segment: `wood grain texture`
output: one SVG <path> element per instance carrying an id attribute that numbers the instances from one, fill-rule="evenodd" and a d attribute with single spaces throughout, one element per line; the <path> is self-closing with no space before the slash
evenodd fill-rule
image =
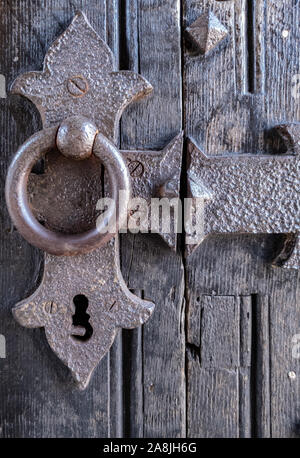
<path id="1" fill-rule="evenodd" d="M 298 54 L 299 42 L 298 26 L 299 22 L 299 5 L 296 1 L 290 2 L 274 0 L 233 0 L 224 2 L 205 0 L 200 2 L 193 0 L 185 0 L 183 11 L 183 24 L 185 29 L 201 14 L 210 8 L 229 31 L 229 39 L 214 51 L 209 57 L 199 56 L 191 46 L 185 35 L 184 86 L 186 134 L 194 138 L 197 144 L 209 155 L 233 153 L 271 152 L 274 142 L 272 131 L 274 125 L 286 122 L 300 121 L 299 100 L 292 96 L 294 76 L 300 73 Z"/>
<path id="2" fill-rule="evenodd" d="M 2 223 L 8 225 L 1 246 L 4 252 L 1 260 L 4 268 L 7 259 L 6 270 L 1 277 L 5 302 L 3 331 L 9 346 L 17 355 L 13 364 L 9 358 L 1 374 L 4 378 L 1 388 L 1 434 L 5 437 L 74 437 L 171 436 L 178 437 L 184 435 L 185 423 L 184 347 L 184 332 L 182 307 L 184 288 L 181 256 L 173 253 L 155 237 L 148 241 L 136 239 L 133 253 L 130 237 L 124 246 L 124 272 L 130 286 L 141 289 L 145 285 L 145 297 L 152 297 L 157 303 L 158 314 L 154 323 L 143 330 L 120 333 L 111 351 L 97 370 L 87 392 L 80 393 L 73 389 L 67 372 L 47 347 L 42 330 L 29 331 L 22 329 L 7 315 L 12 305 L 35 288 L 39 280 L 42 257 L 15 233 L 10 231 L 8 214 Z M 2 6 L 2 67 L 9 83 L 20 73 L 41 67 L 44 55 L 51 42 L 65 29 L 77 9 L 84 9 L 93 26 L 108 43 L 116 55 L 120 54 L 122 67 L 136 69 L 154 83 L 158 91 L 150 102 L 132 107 L 122 123 L 122 146 L 129 148 L 143 147 L 156 148 L 164 145 L 181 131 L 180 13 L 178 5 L 150 2 L 86 1 L 61 1 L 53 1 L 50 6 L 38 1 L 26 2 L 5 2 Z M 10 156 L 28 136 L 40 127 L 38 116 L 29 103 L 18 98 L 2 101 L 4 113 L 1 126 L 7 126 L 3 137 L 7 143 L 1 148 L 7 152 L 3 160 L 3 182 Z M 16 114 L 16 122 L 11 126 L 13 109 Z M 168 322 L 164 319 L 166 311 L 170 316 Z M 19 343 L 11 343 L 17 334 Z M 21 109 L 29 118 L 28 122 L 21 113 Z M 127 392 L 128 375 L 131 391 Z M 133 388 L 139 389 L 133 399 Z M 20 247 L 13 247 L 16 239 Z M 166 376 L 166 364 L 170 375 Z M 125 369 L 131 366 L 129 375 Z M 16 375 L 20 370 L 23 378 Z M 119 13 L 123 23 L 119 24 Z M 16 248 L 20 252 L 17 259 Z M 19 60 L 14 59 L 17 52 Z M 161 273 L 159 281 L 156 276 Z"/>
<path id="3" fill-rule="evenodd" d="M 250 352 L 251 324 L 250 320 L 251 306 L 251 297 L 219 296 L 215 295 L 211 296 L 204 295 L 196 297 L 196 303 L 189 302 L 187 318 L 188 363 L 187 386 L 188 397 L 187 410 L 188 433 L 189 437 L 250 437 Z"/>
<path id="4" fill-rule="evenodd" d="M 7 359 L 0 359 L 0 437 L 300 437 L 299 395 L 300 360 L 292 357 L 293 337 L 300 332 L 299 273 L 269 266 L 285 239 L 280 235 L 213 236 L 207 239 L 189 259 L 183 260 L 181 252 L 172 253 L 157 235 L 126 235 L 122 237 L 122 268 L 125 280 L 135 293 L 156 302 L 156 309 L 150 321 L 141 329 L 120 332 L 112 349 L 96 371 L 87 391 L 80 393 L 73 386 L 67 370 L 49 349 L 42 330 L 23 329 L 14 321 L 10 311 L 13 304 L 31 293 L 39 283 L 42 266 L 41 254 L 25 242 L 11 226 L 4 201 L 3 186 L 8 165 L 18 146 L 41 126 L 37 112 L 29 102 L 16 96 L 1 99 L 0 218 L 0 282 L 1 288 L 0 333 L 6 337 Z M 184 0 L 180 2 L 156 0 L 54 0 L 50 2 L 35 0 L 2 0 L 0 8 L 0 67 L 8 86 L 18 74 L 31 70 L 41 69 L 45 53 L 51 43 L 68 25 L 77 9 L 83 9 L 94 27 L 113 49 L 121 68 L 138 71 L 152 83 L 154 91 L 150 97 L 128 108 L 121 121 L 120 144 L 123 149 L 161 149 L 184 128 L 208 154 L 272 151 L 269 129 L 275 124 L 286 121 L 300 121 L 300 104 L 292 97 L 293 75 L 299 74 L 299 26 L 300 5 L 297 0 L 231 0 L 224 2 L 213 0 Z M 212 9 L 229 31 L 229 39 L 207 58 L 197 55 L 186 39 L 184 30 L 206 9 Z"/>
<path id="5" fill-rule="evenodd" d="M 272 437 L 300 437 L 300 431 L 299 427 L 300 421 L 299 408 L 300 402 L 299 398 L 300 388 L 299 384 L 300 360 L 293 357 L 292 349 L 293 345 L 293 336 L 299 334 L 300 312 L 299 302 L 300 304 L 299 281 L 298 283 L 290 279 L 282 286 L 273 290 L 270 296 L 270 349 L 271 354 L 270 363 L 270 385 L 271 391 L 270 426 L 270 430 Z"/>
<path id="6" fill-rule="evenodd" d="M 155 235 L 127 235 L 123 237 L 122 250 L 122 270 L 130 288 L 143 289 L 145 298 L 149 298 L 156 303 L 155 313 L 143 328 L 140 345 L 142 350 L 143 384 L 143 437 L 185 437 L 185 356 L 183 299 L 184 293 L 184 280 L 182 256 L 174 253 Z M 178 2 L 141 0 L 137 2 L 128 1 L 125 8 L 127 29 L 132 31 L 123 47 L 128 51 L 127 60 L 123 60 L 123 67 L 138 70 L 154 87 L 153 94 L 138 104 L 130 106 L 122 117 L 121 128 L 121 146 L 125 149 L 132 149 L 137 146 L 142 149 L 161 149 L 181 131 L 182 122 L 181 103 L 181 58 L 180 35 L 180 11 Z"/>
<path id="7" fill-rule="evenodd" d="M 51 351 L 45 340 L 44 331 L 40 329 L 32 330 L 21 328 L 14 320 L 11 314 L 11 307 L 18 301 L 31 293 L 36 287 L 39 281 L 42 262 L 42 256 L 25 242 L 11 226 L 3 197 L 3 186 L 8 165 L 13 154 L 22 143 L 35 131 L 39 130 L 41 126 L 39 118 L 33 106 L 25 100 L 16 96 L 1 100 L 1 196 L 1 247 L 0 251 L 1 275 L 1 322 L 0 333 L 6 337 L 7 345 L 7 360 L 0 359 L 0 417 L 1 437 L 106 437 L 119 434 L 117 417 L 121 415 L 117 385 L 119 379 L 118 364 L 115 360 L 114 350 L 102 362 L 95 374 L 90 387 L 86 392 L 80 393 L 72 384 L 68 372 Z M 34 0 L 30 2 L 22 1 L 5 1 L 1 3 L 0 45 L 1 49 L 0 65 L 1 71 L 5 75 L 8 87 L 18 74 L 31 70 L 41 69 L 45 53 L 51 43 L 68 25 L 77 9 L 84 9 L 91 22 L 101 36 L 109 41 L 112 47 L 116 46 L 118 29 L 117 2 L 81 1 L 54 1 L 50 4 Z"/>
<path id="8" fill-rule="evenodd" d="M 297 391 L 300 361 L 292 358 L 292 337 L 299 332 L 299 274 L 295 271 L 287 272 L 267 265 L 268 253 L 277 248 L 273 237 L 259 236 L 255 237 L 237 236 L 235 237 L 214 237 L 204 243 L 187 263 L 187 276 L 188 340 L 196 352 L 189 353 L 189 363 L 187 376 L 188 384 L 188 434 L 192 437 L 196 435 L 210 436 L 215 426 L 215 434 L 222 438 L 232 434 L 238 437 L 295 437 L 299 436 L 298 419 L 299 391 Z M 227 382 L 223 381 L 209 393 L 209 399 L 227 399 L 224 409 L 230 405 L 233 410 L 223 410 L 224 423 L 211 423 L 211 406 L 208 402 L 208 392 L 196 387 L 200 382 L 203 369 L 197 355 L 199 345 L 202 353 L 210 353 L 217 344 L 220 334 L 215 330 L 216 342 L 203 351 L 203 341 L 195 340 L 197 317 L 203 294 L 214 300 L 215 296 L 243 296 L 240 308 L 240 343 L 235 344 L 240 353 L 240 366 L 238 370 L 239 388 L 235 387 L 235 392 L 226 372 Z M 214 334 L 215 323 L 223 323 L 224 306 L 218 306 L 208 335 Z M 239 428 L 232 429 L 232 424 L 225 418 L 225 413 L 237 419 L 236 409 L 239 404 Z M 234 355 L 233 343 L 226 349 L 222 348 L 215 358 L 216 362 L 223 354 Z M 221 364 L 210 369 L 210 374 L 213 379 L 219 374 Z M 201 422 L 193 407 L 196 402 L 201 413 Z M 236 395 L 236 404 L 234 408 L 231 398 Z M 236 329 L 229 334 L 231 339 L 237 333 Z M 289 375 L 291 371 L 295 373 L 295 378 Z"/>
<path id="9" fill-rule="evenodd" d="M 275 252 L 279 252 L 283 239 L 281 235 L 259 236 L 222 236 L 208 238 L 186 264 L 186 283 L 189 361 L 187 377 L 188 383 L 188 434 L 201 436 L 278 437 L 299 437 L 299 393 L 299 360 L 292 358 L 292 337 L 299 332 L 299 275 L 297 271 L 286 272 L 268 264 Z M 230 31 L 230 40 L 207 58 L 197 55 L 186 40 L 184 52 L 184 114 L 186 134 L 195 138 L 201 148 L 209 155 L 240 152 L 245 153 L 272 152 L 274 147 L 270 130 L 274 124 L 290 121 L 299 121 L 299 102 L 292 97 L 292 75 L 299 73 L 299 26 L 300 2 L 245 0 L 218 2 L 185 0 L 183 4 L 183 27 L 190 25 L 204 10 L 211 9 Z M 219 375 L 225 357 L 232 357 L 237 324 L 230 333 L 232 343 L 227 349 L 221 348 L 216 357 L 217 339 L 212 344 L 210 336 L 217 323 L 224 323 L 224 333 L 229 324 L 224 317 L 224 304 L 216 304 L 211 330 L 201 334 L 192 321 L 199 318 L 199 301 L 202 302 L 203 294 L 215 301 L 217 296 L 241 297 L 240 314 L 240 355 L 238 381 L 233 381 L 229 373 Z M 199 355 L 199 348 L 213 360 L 218 361 L 217 367 L 210 368 L 209 375 Z M 213 422 L 211 418 L 217 410 L 217 401 L 222 407 L 222 415 Z M 202 380 L 210 376 L 212 381 L 210 391 Z M 226 313 L 234 320 L 232 309 Z M 207 399 L 217 399 L 216 405 Z"/>

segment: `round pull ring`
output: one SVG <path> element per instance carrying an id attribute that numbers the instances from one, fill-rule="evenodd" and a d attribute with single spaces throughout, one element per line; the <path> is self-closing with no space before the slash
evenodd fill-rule
<path id="1" fill-rule="evenodd" d="M 93 123 L 82 117 L 74 117 L 65 121 L 58 127 L 52 127 L 41 130 L 28 139 L 18 150 L 9 168 L 7 177 L 5 190 L 8 209 L 12 220 L 16 228 L 29 243 L 51 254 L 62 256 L 76 255 L 86 253 L 105 244 L 114 237 L 115 233 L 105 231 L 107 227 L 111 227 L 116 218 L 116 232 L 126 220 L 128 204 L 130 197 L 130 178 L 128 169 L 121 154 L 114 144 L 109 141 L 106 137 L 99 133 Z M 84 233 L 68 235 L 49 230 L 39 223 L 33 214 L 28 201 L 27 192 L 27 186 L 29 175 L 34 165 L 41 157 L 57 148 L 66 156 L 78 160 L 84 159 L 93 154 L 98 157 L 108 172 L 112 193 L 112 198 L 115 206 L 108 209 L 109 213 L 107 223 L 103 219 L 100 225 Z M 122 208 L 119 210 L 119 199 L 120 191 L 122 191 Z"/>

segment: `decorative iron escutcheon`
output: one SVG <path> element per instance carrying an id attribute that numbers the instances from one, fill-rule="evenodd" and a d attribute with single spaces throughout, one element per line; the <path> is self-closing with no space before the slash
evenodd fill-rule
<path id="1" fill-rule="evenodd" d="M 113 53 L 92 28 L 83 13 L 79 11 L 69 27 L 51 46 L 46 56 L 43 72 L 31 72 L 18 77 L 11 91 L 25 96 L 37 106 L 43 120 L 43 130 L 35 134 L 20 147 L 9 168 L 6 185 L 6 198 L 10 215 L 15 226 L 27 241 L 45 252 L 45 267 L 41 284 L 34 294 L 14 307 L 13 314 L 21 325 L 32 328 L 44 327 L 47 339 L 52 349 L 70 369 L 79 387 L 83 389 L 88 385 L 92 372 L 111 346 L 118 328 L 133 328 L 146 322 L 155 308 L 153 303 L 135 296 L 127 288 L 120 272 L 119 259 L 118 231 L 126 221 L 130 197 L 142 197 L 149 206 L 151 197 L 178 197 L 183 139 L 180 133 L 163 151 L 119 151 L 116 146 L 118 125 L 121 114 L 129 103 L 150 93 L 153 88 L 142 76 L 129 71 L 115 71 Z M 116 205 L 109 208 L 101 223 L 95 227 L 98 199 L 104 195 L 111 195 Z M 160 234 L 172 249 L 176 249 L 176 233 Z M 33 167 L 40 158 L 45 158 L 45 171 L 41 174 L 31 173 Z M 116 215 L 116 225 L 111 224 L 111 230 L 105 231 Z M 122 202 L 118 201 L 121 190 Z"/>

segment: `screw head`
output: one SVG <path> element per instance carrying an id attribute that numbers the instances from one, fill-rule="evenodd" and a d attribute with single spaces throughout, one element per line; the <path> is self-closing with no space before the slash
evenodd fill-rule
<path id="1" fill-rule="evenodd" d="M 48 302 L 43 303 L 45 312 L 49 314 L 53 314 L 57 313 L 58 309 L 58 308 L 57 304 L 52 301 L 48 301 Z"/>
<path id="2" fill-rule="evenodd" d="M 63 121 L 58 130 L 57 137 L 57 147 L 64 156 L 77 160 L 82 160 L 88 158 L 92 153 L 93 146 L 98 130 L 94 123 L 82 116 L 73 116 Z"/>
<path id="3" fill-rule="evenodd" d="M 144 172 L 144 168 L 143 164 L 139 161 L 130 161 L 128 165 L 129 171 L 131 176 L 134 177 L 140 177 L 142 176 Z"/>
<path id="4" fill-rule="evenodd" d="M 85 95 L 88 91 L 89 90 L 89 86 L 87 81 L 83 76 L 79 75 L 74 75 L 67 80 L 67 87 L 68 91 L 72 96 L 77 97 L 81 97 Z"/>

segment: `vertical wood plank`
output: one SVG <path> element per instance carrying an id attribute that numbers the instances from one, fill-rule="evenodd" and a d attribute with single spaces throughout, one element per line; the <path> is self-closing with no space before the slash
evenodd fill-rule
<path id="1" fill-rule="evenodd" d="M 251 414 L 251 368 L 252 346 L 252 296 L 242 296 L 240 299 L 240 356 L 239 379 L 239 438 L 250 438 L 251 436 L 252 423 Z"/>
<path id="2" fill-rule="evenodd" d="M 299 98 L 293 97 L 293 80 L 294 76 L 300 73 L 299 49 L 300 45 L 299 23 L 300 21 L 300 6 L 298 2 L 290 2 L 274 0 L 266 1 L 266 19 L 267 23 L 266 46 L 266 113 L 267 121 L 269 125 L 276 123 L 300 121 L 300 107 Z"/>
<path id="3" fill-rule="evenodd" d="M 1 175 L 1 236 L 0 240 L 1 288 L 1 321 L 0 332 L 5 336 L 7 343 L 7 359 L 0 359 L 0 436 L 5 437 L 107 437 L 114 433 L 115 426 L 111 424 L 110 416 L 117 394 L 113 389 L 119 373 L 110 375 L 113 357 L 106 356 L 96 371 L 89 388 L 82 393 L 73 387 L 68 371 L 51 351 L 46 342 L 43 330 L 37 329 L 32 330 L 21 328 L 13 319 L 10 308 L 19 300 L 33 292 L 39 282 L 42 258 L 38 251 L 28 245 L 11 226 L 3 196 L 3 187 L 7 168 L 12 156 L 17 149 L 30 135 L 42 126 L 36 111 L 30 103 L 19 97 L 10 95 L 5 99 L 1 99 L 1 159 L 0 163 Z M 1 73 L 5 75 L 7 87 L 18 74 L 31 70 L 41 69 L 44 56 L 50 44 L 69 24 L 77 9 L 84 9 L 94 27 L 103 38 L 108 40 L 113 49 L 117 44 L 118 17 L 116 8 L 117 1 L 54 0 L 50 2 L 28 1 L 1 1 L 0 12 L 0 63 Z"/>
<path id="4" fill-rule="evenodd" d="M 196 337 L 199 327 L 199 305 L 202 295 L 243 295 L 240 310 L 240 358 L 239 379 L 239 437 L 251 436 L 264 437 L 299 437 L 298 421 L 299 389 L 299 360 L 292 357 L 293 336 L 299 333 L 299 273 L 268 266 L 267 261 L 279 242 L 276 238 L 263 236 L 252 237 L 244 236 L 216 237 L 204 242 L 203 246 L 187 262 L 188 322 L 188 341 L 197 352 L 200 345 L 200 337 Z M 193 405 L 199 394 L 200 372 L 201 368 L 194 360 L 188 374 L 188 412 L 193 416 Z M 230 398 L 235 392 L 231 381 L 227 378 L 227 383 L 214 388 L 211 392 L 211 399 L 220 396 Z M 208 434 L 217 424 L 207 423 L 202 418 L 202 434 Z M 205 403 L 201 405 L 201 416 L 210 418 L 208 407 Z M 195 420 L 192 431 L 188 425 L 188 435 L 200 434 Z M 223 435 L 229 430 L 226 422 L 224 428 L 219 434 Z M 194 397 L 190 393 L 192 385 Z M 190 330 L 191 322 L 195 328 Z M 216 392 L 219 388 L 223 394 Z"/>
<path id="5" fill-rule="evenodd" d="M 124 437 L 142 438 L 144 435 L 144 397 L 143 386 L 144 378 L 143 355 L 143 327 L 140 327 L 133 330 L 123 330 L 123 341 L 124 359 L 123 363 L 124 391 Z M 143 291 L 134 290 L 133 293 L 140 297 L 145 296 Z"/>
<path id="6" fill-rule="evenodd" d="M 185 74 L 184 83 L 185 91 L 186 131 L 208 155 L 235 153 L 271 152 L 272 144 L 270 131 L 275 124 L 300 121 L 300 110 L 299 99 L 294 94 L 295 79 L 300 72 L 298 53 L 300 37 L 298 31 L 300 8 L 298 3 L 289 3 L 283 0 L 234 0 L 223 2 L 204 0 L 200 2 L 193 0 L 185 0 L 184 5 L 184 27 L 188 26 L 203 12 L 211 10 L 229 31 L 228 41 L 214 50 L 209 56 L 201 56 L 189 47 L 187 39 L 185 45 Z"/>
<path id="7" fill-rule="evenodd" d="M 254 308 L 253 312 L 255 321 L 255 352 L 253 364 L 255 373 L 255 393 L 252 394 L 255 396 L 254 415 L 255 430 L 252 432 L 256 437 L 265 438 L 269 438 L 271 433 L 271 426 L 270 395 L 271 397 L 270 388 L 270 327 L 269 304 L 269 296 L 259 295 L 255 297 Z"/>
<path id="8" fill-rule="evenodd" d="M 209 369 L 201 368 L 198 361 L 188 353 L 188 370 L 189 374 L 188 391 L 188 438 L 234 438 L 238 437 L 238 414 L 237 407 L 238 403 L 237 380 L 237 372 L 231 369 L 225 369 L 216 371 Z"/>
<path id="9" fill-rule="evenodd" d="M 282 288 L 277 288 L 272 291 L 270 297 L 270 331 L 271 335 L 270 344 L 271 355 L 270 368 L 271 406 L 271 418 L 270 422 L 271 436 L 277 438 L 299 438 L 300 434 L 300 416 L 299 412 L 300 400 L 300 365 L 299 352 L 294 353 L 292 348 L 296 345 L 293 341 L 293 337 L 300 334 L 300 303 L 299 272 L 298 274 L 298 282 L 294 281 L 290 278 L 285 278 Z"/>
<path id="10" fill-rule="evenodd" d="M 147 78 L 154 87 L 153 93 L 142 101 L 129 107 L 123 116 L 122 125 L 121 145 L 123 149 L 161 149 L 181 131 L 182 125 L 181 57 L 180 5 L 178 1 L 144 0 L 130 1 L 126 0 L 126 8 L 127 40 L 122 47 L 127 49 L 127 63 L 123 62 L 126 67 L 137 71 Z"/>
<path id="11" fill-rule="evenodd" d="M 186 133 L 194 138 L 205 152 L 212 155 L 240 152 L 273 152 L 269 139 L 269 130 L 274 124 L 299 121 L 299 101 L 293 97 L 293 79 L 295 74 L 299 74 L 299 2 L 248 0 L 219 2 L 184 0 L 183 19 L 184 27 L 188 26 L 204 11 L 210 9 L 229 30 L 229 42 L 208 56 L 196 55 L 185 41 L 184 104 Z M 195 300 L 203 295 L 226 295 L 247 296 L 242 299 L 240 321 L 249 322 L 247 334 L 240 333 L 242 353 L 246 355 L 239 370 L 239 436 L 280 437 L 293 437 L 299 434 L 299 422 L 296 410 L 299 404 L 298 379 L 298 360 L 292 360 L 290 340 L 296 334 L 299 303 L 299 277 L 297 271 L 287 271 L 267 265 L 283 242 L 279 235 L 260 236 L 226 236 L 210 237 L 186 263 L 188 308 L 188 321 L 199 318 Z M 202 383 L 199 374 L 202 368 L 193 361 L 193 366 L 189 373 L 189 382 L 196 394 L 197 385 Z M 196 353 L 200 338 L 196 330 L 188 330 L 188 339 Z M 230 379 L 221 390 L 227 399 L 235 392 Z M 208 434 L 215 427 L 209 423 L 202 423 L 201 434 Z M 210 396 L 221 396 L 215 384 Z M 229 428 L 226 423 L 220 433 L 225 435 Z M 204 416 L 211 406 L 205 405 Z M 250 352 L 244 352 L 250 345 Z"/>
<path id="12" fill-rule="evenodd" d="M 210 10 L 228 30 L 228 37 L 222 44 L 218 46 L 208 55 L 201 55 L 190 46 L 188 38 L 185 33 L 184 64 L 184 85 L 185 125 L 186 135 L 192 137 L 208 155 L 220 155 L 218 154 L 258 151 L 262 129 L 257 130 L 260 123 L 261 97 L 249 92 L 253 78 L 250 74 L 249 68 L 248 23 L 248 8 L 246 0 L 237 0 L 224 2 L 205 0 L 200 1 L 192 0 L 184 0 L 183 5 L 183 26 L 185 30 L 190 25 L 202 14 Z M 260 97 L 257 104 L 256 97 Z"/>
<path id="13" fill-rule="evenodd" d="M 122 271 L 131 289 L 143 289 L 145 297 L 153 300 L 156 304 L 156 310 L 149 321 L 143 328 L 143 384 L 144 414 L 143 419 L 144 437 L 185 437 L 185 358 L 184 347 L 183 302 L 184 290 L 182 257 L 172 252 L 156 235 L 135 235 L 127 234 L 122 241 Z M 153 95 L 128 108 L 122 118 L 121 127 L 121 146 L 125 149 L 161 149 L 182 130 L 181 89 L 180 4 L 171 0 L 139 0 L 126 2 L 127 42 L 122 44 L 127 51 L 127 61 L 123 61 L 123 67 L 138 70 L 154 87 Z"/>
<path id="14" fill-rule="evenodd" d="M 189 302 L 188 313 L 188 339 L 193 335 L 193 341 L 188 340 L 188 389 L 187 420 L 189 437 L 250 437 L 251 431 L 250 396 L 250 367 L 251 339 L 251 297 L 238 298 L 233 296 L 209 296 L 205 295 L 196 298 L 196 303 Z M 193 312 L 196 308 L 198 315 L 198 320 Z M 194 319 L 189 319 L 191 314 Z"/>
<path id="15" fill-rule="evenodd" d="M 143 419 L 144 437 L 185 437 L 185 363 L 184 322 L 183 296 L 184 292 L 183 273 L 180 256 L 174 254 L 170 254 L 169 249 L 155 236 L 131 236 L 127 235 L 125 248 L 122 254 L 122 268 L 124 273 L 128 272 L 128 283 L 131 288 L 144 287 L 144 298 L 149 298 L 156 303 L 156 309 L 148 323 L 143 326 L 142 340 L 139 345 L 142 350 L 142 360 L 137 361 L 139 372 L 142 365 L 143 381 L 143 402 L 139 402 L 139 406 L 143 406 Z M 135 424 L 136 420 L 132 418 L 132 428 Z M 135 246 L 128 246 L 131 241 Z"/>

